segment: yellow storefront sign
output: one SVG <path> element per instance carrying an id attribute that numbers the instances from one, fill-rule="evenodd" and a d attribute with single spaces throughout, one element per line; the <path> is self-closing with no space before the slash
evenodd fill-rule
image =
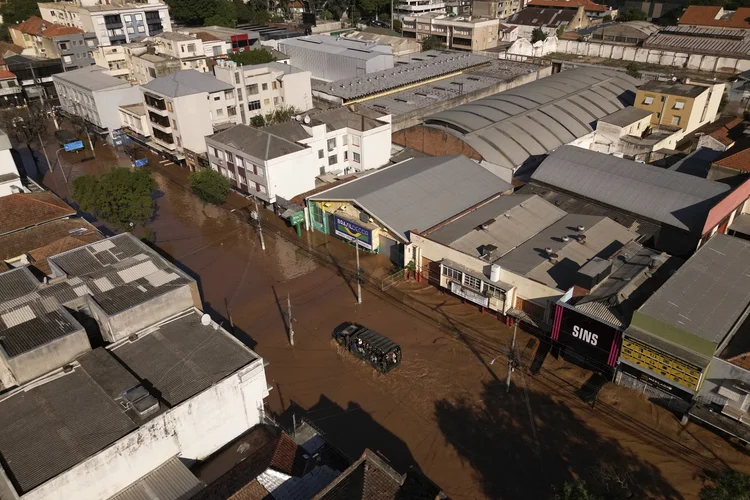
<path id="1" fill-rule="evenodd" d="M 621 358 L 647 369 L 694 391 L 698 389 L 702 372 L 700 368 L 646 344 L 630 338 L 624 338 L 623 343 Z"/>

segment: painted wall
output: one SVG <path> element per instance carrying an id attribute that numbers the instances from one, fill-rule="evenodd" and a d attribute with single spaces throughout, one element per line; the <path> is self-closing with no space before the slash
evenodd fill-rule
<path id="1" fill-rule="evenodd" d="M 98 91 L 94 93 L 94 99 L 100 120 L 99 125 L 108 129 L 111 131 L 120 128 L 120 122 L 119 107 L 122 105 L 132 104 L 142 101 L 141 92 L 139 87 L 134 87 L 128 86 L 123 88 L 117 88 L 109 90 Z"/>

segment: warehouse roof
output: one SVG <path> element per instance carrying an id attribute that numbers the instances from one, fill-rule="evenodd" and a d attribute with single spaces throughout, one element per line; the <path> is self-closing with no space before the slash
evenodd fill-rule
<path id="1" fill-rule="evenodd" d="M 636 122 L 637 121 L 645 118 L 651 116 L 654 112 L 633 106 L 629 106 L 604 117 L 600 118 L 599 122 L 607 123 L 615 126 L 624 127 Z"/>
<path id="2" fill-rule="evenodd" d="M 551 27 L 566 26 L 576 17 L 576 10 L 560 8 L 540 7 L 527 7 L 512 15 L 504 21 L 505 24 L 522 25 L 540 27 Z"/>
<path id="3" fill-rule="evenodd" d="M 714 54 L 738 55 L 745 58 L 750 50 L 750 32 L 745 29 L 715 28 L 700 28 L 689 26 L 671 26 L 662 28 L 659 32 L 652 35 L 643 42 L 643 46 L 649 48 L 658 48 L 670 50 L 676 50 L 680 49 L 698 53 Z"/>
<path id="4" fill-rule="evenodd" d="M 595 67 L 588 67 L 558 73 L 425 118 L 425 124 L 441 127 L 458 136 L 491 163 L 511 168 L 521 165 L 531 157 L 545 154 L 554 149 L 589 133 L 597 120 L 631 104 L 634 100 L 636 80 L 621 72 Z"/>
<path id="5" fill-rule="evenodd" d="M 188 499 L 206 487 L 190 471 L 181 461 L 179 457 L 173 457 L 119 493 L 109 499 L 112 500 L 143 500 L 152 498 L 156 499 L 171 500 Z"/>
<path id="6" fill-rule="evenodd" d="M 130 84 L 122 80 L 109 75 L 105 73 L 105 69 L 95 65 L 85 67 L 60 73 L 54 74 L 53 79 L 61 80 L 93 92 L 122 87 L 129 88 Z"/>
<path id="7" fill-rule="evenodd" d="M 414 54 L 407 64 L 399 64 L 392 68 L 347 79 L 333 82 L 316 82 L 312 87 L 314 91 L 350 100 L 395 89 L 448 74 L 487 64 L 491 62 L 490 58 L 470 53 L 461 53 L 442 51 L 430 51 L 426 53 Z"/>
<path id="8" fill-rule="evenodd" d="M 695 233 L 701 234 L 709 210 L 728 193 L 730 187 L 724 184 L 669 170 L 571 146 L 562 146 L 549 155 L 532 175 L 532 180 L 547 185 L 665 224 Z"/>
<path id="9" fill-rule="evenodd" d="M 168 97 L 178 97 L 205 92 L 210 93 L 234 89 L 231 85 L 221 81 L 210 74 L 199 72 L 190 68 L 190 70 L 182 70 L 160 78 L 157 78 L 142 86 L 145 90 L 149 90 Z"/>
<path id="10" fill-rule="evenodd" d="M 422 232 L 495 195 L 510 190 L 512 186 L 473 161 L 463 156 L 448 156 L 411 159 L 361 177 L 308 198 L 312 200 L 337 200 L 355 203 L 385 225 L 404 241 L 408 241 L 407 232 L 414 230 Z"/>
<path id="11" fill-rule="evenodd" d="M 435 230 L 423 233 L 433 240 L 476 257 L 483 256 L 483 250 L 488 244 L 496 247 L 492 252 L 492 261 L 495 261 L 544 229 L 567 215 L 565 211 L 558 208 L 535 195 L 504 195 L 496 198 L 454 219 Z"/>
<path id="12" fill-rule="evenodd" d="M 288 47 L 292 47 L 333 54 L 343 57 L 365 60 L 383 56 L 389 56 L 393 53 L 390 45 L 379 44 L 369 41 L 363 41 L 327 35 L 312 35 L 310 36 L 284 39 L 279 41 L 279 51 L 289 54 Z"/>
<path id="13" fill-rule="evenodd" d="M 532 237 L 497 261 L 500 266 L 509 270 L 515 272 L 559 290 L 568 290 L 574 283 L 575 276 L 579 269 L 594 257 L 607 258 L 613 255 L 626 244 L 638 237 L 636 233 L 606 217 L 575 214 L 568 214 Z M 581 235 L 585 236 L 585 243 L 578 242 Z M 546 248 L 551 249 L 552 257 L 547 253 Z M 584 227 L 583 231 L 578 231 L 579 226 Z"/>
<path id="14" fill-rule="evenodd" d="M 300 151 L 304 150 L 305 147 L 275 134 L 264 129 L 259 129 L 240 124 L 206 137 L 211 140 L 239 150 L 260 160 L 266 160 L 276 158 Z"/>
<path id="15" fill-rule="evenodd" d="M 738 322 L 744 317 L 750 304 L 750 297 L 746 292 L 750 287 L 750 242 L 745 240 L 717 233 L 691 257 L 666 283 L 649 298 L 639 310 L 641 314 L 716 344 L 720 343 L 739 326 Z"/>

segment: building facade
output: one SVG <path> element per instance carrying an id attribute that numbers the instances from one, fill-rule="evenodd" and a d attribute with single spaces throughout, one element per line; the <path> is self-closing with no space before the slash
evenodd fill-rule
<path id="1" fill-rule="evenodd" d="M 99 134 L 109 139 L 111 132 L 120 128 L 119 106 L 139 102 L 141 98 L 140 88 L 132 86 L 127 82 L 109 75 L 101 68 L 97 66 L 87 67 L 54 75 L 53 80 L 63 111 L 71 115 L 78 116 L 84 119 L 94 126 Z"/>
<path id="2" fill-rule="evenodd" d="M 23 106 L 24 100 L 22 89 L 15 74 L 9 71 L 5 70 L 0 72 L 0 108 Z"/>
<path id="3" fill-rule="evenodd" d="M 481 51 L 497 47 L 499 40 L 499 28 L 500 24 L 498 19 L 463 17 L 449 17 L 437 14 L 427 14 L 419 16 L 403 16 L 402 21 L 402 27 L 404 36 L 414 37 L 419 43 L 430 35 L 438 38 L 447 48 L 456 50 Z"/>
<path id="4" fill-rule="evenodd" d="M 686 135 L 706 124 L 715 121 L 718 115 L 720 103 L 725 89 L 725 83 L 702 83 L 688 80 L 684 82 L 676 81 L 664 81 L 652 80 L 639 87 L 636 95 L 635 106 L 652 112 L 651 125 L 669 125 L 679 127 Z"/>
<path id="5" fill-rule="evenodd" d="M 80 28 L 54 24 L 38 17 L 33 16 L 23 22 L 9 27 L 9 31 L 14 44 L 33 51 L 33 56 L 52 59 L 60 58 L 65 71 L 95 64 L 93 54 L 97 50 L 98 43 L 95 34 L 90 32 L 86 33 Z"/>
<path id="6" fill-rule="evenodd" d="M 394 14 L 394 20 L 402 20 L 406 16 L 416 16 L 424 14 L 433 13 L 443 14 L 447 12 L 447 2 L 442 0 L 401 0 L 394 5 L 393 16 Z"/>
<path id="7" fill-rule="evenodd" d="M 156 35 L 165 31 L 172 31 L 170 18 L 167 5 L 156 0 L 149 0 L 142 2 L 111 4 L 103 4 L 95 0 L 78 0 L 49 3 L 39 3 L 41 17 L 48 22 L 77 27 L 87 32 L 95 33 L 100 46 L 107 46 L 127 43 L 136 38 Z"/>
<path id="8" fill-rule="evenodd" d="M 112 76 L 126 80 L 129 80 L 130 71 L 128 58 L 124 46 L 120 45 L 111 45 L 104 47 L 99 47 L 94 53 L 94 58 L 96 65 L 108 70 Z"/>
<path id="9" fill-rule="evenodd" d="M 276 62 L 255 65 L 237 66 L 234 62 L 220 60 L 213 70 L 216 78 L 234 87 L 240 111 L 240 123 L 250 126 L 251 118 L 258 115 L 265 115 L 279 109 L 293 108 L 298 112 L 304 112 L 313 108 L 310 72 L 300 70 L 290 65 Z"/>

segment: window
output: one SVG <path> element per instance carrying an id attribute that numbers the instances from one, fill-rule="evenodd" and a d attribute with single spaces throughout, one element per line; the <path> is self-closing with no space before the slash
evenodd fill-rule
<path id="1" fill-rule="evenodd" d="M 72 57 L 70 55 L 66 55 L 63 57 L 63 61 L 66 63 L 71 63 L 72 61 Z"/>
<path id="2" fill-rule="evenodd" d="M 444 266 L 442 266 L 442 274 L 447 277 L 456 281 L 461 282 L 462 278 L 462 274 L 460 271 Z"/>
<path id="3" fill-rule="evenodd" d="M 137 28 L 137 31 L 140 33 L 145 33 L 145 26 L 141 25 L 140 24 Z"/>
<path id="4" fill-rule="evenodd" d="M 648 96 L 644 98 L 643 104 L 648 105 L 654 104 L 653 103 L 655 98 Z"/>
<path id="5" fill-rule="evenodd" d="M 360 163 L 360 154 L 356 152 L 353 152 L 353 161 L 357 163 Z"/>
<path id="6" fill-rule="evenodd" d="M 60 50 L 68 50 L 68 44 L 64 42 L 60 42 L 59 45 Z"/>
<path id="7" fill-rule="evenodd" d="M 277 83 L 278 82 L 274 81 L 272 83 L 272 87 L 275 91 L 277 88 Z"/>
<path id="8" fill-rule="evenodd" d="M 496 297 L 500 298 L 504 298 L 505 297 L 505 293 L 502 289 L 492 285 L 485 283 L 484 286 L 485 286 L 485 290 L 487 295 Z"/>
<path id="9" fill-rule="evenodd" d="M 230 152 L 226 152 L 226 160 L 229 162 L 233 162 L 233 158 L 234 158 L 232 153 Z"/>
<path id="10" fill-rule="evenodd" d="M 264 176 L 264 170 L 263 168 L 258 166 L 258 167 L 255 168 L 256 172 L 255 172 L 257 176 L 262 177 Z"/>
<path id="11" fill-rule="evenodd" d="M 248 104 L 248 110 L 250 111 L 257 110 L 261 109 L 261 105 L 260 101 L 250 101 Z"/>
<path id="12" fill-rule="evenodd" d="M 278 86 L 280 89 L 283 88 L 283 83 L 282 81 L 278 81 Z"/>
<path id="13" fill-rule="evenodd" d="M 344 154 L 343 159 L 344 161 L 348 161 L 348 151 L 344 151 L 343 156 Z"/>
<path id="14" fill-rule="evenodd" d="M 123 15 L 123 17 L 124 21 L 129 23 L 132 22 L 132 18 L 131 15 Z"/>
<path id="15" fill-rule="evenodd" d="M 179 128 L 177 127 L 177 123 L 173 118 L 172 120 L 172 127 L 175 129 Z"/>
<path id="16" fill-rule="evenodd" d="M 232 116 L 232 117 L 237 115 L 237 111 L 235 106 L 230 106 L 228 107 L 227 108 L 227 112 L 228 116 Z"/>
<path id="17" fill-rule="evenodd" d="M 191 43 L 187 45 L 187 48 L 188 52 L 195 52 L 196 50 L 196 45 L 193 43 Z"/>
<path id="18" fill-rule="evenodd" d="M 684 108 L 685 102 L 677 101 L 674 105 L 674 109 L 680 110 Z"/>
<path id="19" fill-rule="evenodd" d="M 465 274 L 463 284 L 468 287 L 476 290 L 480 290 L 481 288 L 481 280 L 472 276 L 468 275 Z"/>
<path id="20" fill-rule="evenodd" d="M 353 135 L 352 138 L 352 145 L 355 146 L 360 146 L 360 140 L 359 136 L 355 135 Z"/>
<path id="21" fill-rule="evenodd" d="M 139 21 L 142 21 L 142 14 L 135 14 L 135 19 Z"/>
<path id="22" fill-rule="evenodd" d="M 233 97 L 233 91 L 231 90 L 226 90 L 224 94 L 224 98 L 227 100 L 231 100 Z"/>
<path id="23" fill-rule="evenodd" d="M 129 34 L 133 34 L 135 33 L 135 29 L 131 26 L 127 27 L 127 33 Z"/>
<path id="24" fill-rule="evenodd" d="M 324 157 L 324 150 L 322 149 L 321 148 L 318 152 L 318 157 L 319 159 L 323 159 Z"/>
<path id="25" fill-rule="evenodd" d="M 243 93 L 241 89 L 237 89 L 237 97 L 238 101 L 242 102 L 243 100 Z"/>
<path id="26" fill-rule="evenodd" d="M 328 161 L 329 166 L 336 164 L 337 164 L 337 155 L 335 154 L 329 156 Z"/>
<path id="27" fill-rule="evenodd" d="M 331 151 L 335 149 L 336 145 L 336 139 L 334 138 L 330 139 L 327 142 L 328 151 Z"/>
<path id="28" fill-rule="evenodd" d="M 218 95 L 215 95 L 213 99 L 214 101 L 218 101 L 222 98 Z"/>
<path id="29" fill-rule="evenodd" d="M 268 89 L 268 85 L 267 83 L 263 83 L 262 85 L 262 89 L 263 91 L 267 91 Z"/>
<path id="30" fill-rule="evenodd" d="M 238 72 L 234 74 L 235 78 L 235 84 L 239 84 L 240 82 L 240 73 Z"/>
<path id="31" fill-rule="evenodd" d="M 270 103 L 270 99 L 266 98 L 265 100 L 264 98 L 264 105 L 269 105 Z"/>
<path id="32" fill-rule="evenodd" d="M 224 115 L 224 110 L 220 108 L 218 109 L 216 109 L 216 116 L 219 117 L 223 117 Z"/>
<path id="33" fill-rule="evenodd" d="M 674 125 L 679 125 L 680 123 L 681 117 L 677 116 L 673 116 L 671 120 L 671 124 Z"/>
<path id="34" fill-rule="evenodd" d="M 247 85 L 246 88 L 247 95 L 257 95 L 258 93 L 258 85 L 256 84 L 250 84 L 252 85 Z"/>
<path id="35" fill-rule="evenodd" d="M 87 46 L 92 47 L 94 47 L 94 41 L 92 40 L 87 40 L 86 42 Z"/>
<path id="36" fill-rule="evenodd" d="M 279 103 L 279 99 L 278 97 L 274 97 L 274 105 L 278 105 Z"/>
<path id="37" fill-rule="evenodd" d="M 348 135 L 343 135 L 342 138 L 342 145 L 347 145 L 348 143 Z"/>

